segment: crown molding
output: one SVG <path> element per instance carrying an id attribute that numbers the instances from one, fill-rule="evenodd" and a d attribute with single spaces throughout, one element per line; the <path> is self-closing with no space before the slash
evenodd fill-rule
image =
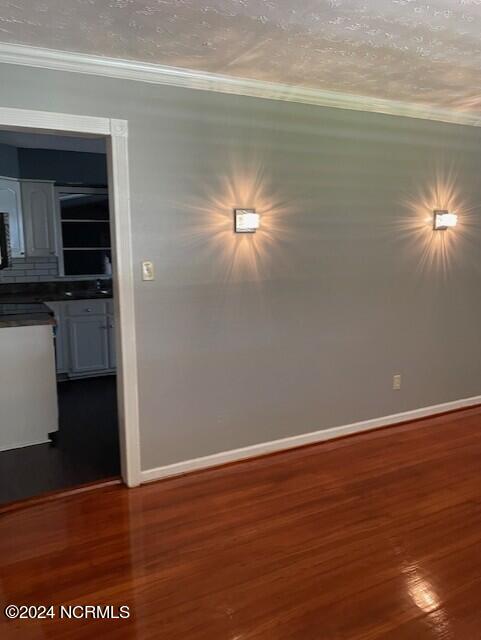
<path id="1" fill-rule="evenodd" d="M 188 69 L 80 53 L 75 53 L 16 44 L 0 43 L 0 63 L 40 68 L 158 84 L 191 89 L 209 91 L 334 108 L 377 113 L 474 126 L 481 126 L 481 114 L 451 109 L 440 108 L 409 102 L 382 99 L 292 85 L 255 80 Z"/>

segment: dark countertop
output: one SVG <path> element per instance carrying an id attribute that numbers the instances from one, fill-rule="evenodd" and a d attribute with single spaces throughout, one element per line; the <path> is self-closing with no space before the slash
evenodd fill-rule
<path id="1" fill-rule="evenodd" d="M 4 304 L 0 304 L 0 328 L 7 328 L 28 326 L 41 325 L 50 325 L 54 326 L 56 324 L 53 312 L 44 304 L 34 303 L 25 304 L 16 301 Z"/>
<path id="2" fill-rule="evenodd" d="M 112 283 L 111 279 L 99 279 L 95 280 L 60 280 L 43 282 L 3 284 L 0 285 L 0 304 L 5 303 L 22 303 L 26 304 L 75 300 L 100 299 L 104 299 L 109 300 L 112 296 Z"/>
<path id="3" fill-rule="evenodd" d="M 40 313 L 36 314 L 20 315 L 0 316 L 0 329 L 4 328 L 21 327 L 27 326 L 48 325 L 55 326 L 56 324 L 55 318 L 49 314 Z"/>
<path id="4" fill-rule="evenodd" d="M 0 291 L 0 305 L 4 303 L 40 303 L 47 302 L 68 301 L 94 299 L 103 299 L 108 300 L 112 298 L 112 293 L 102 294 L 95 291 L 78 291 L 76 292 L 72 292 L 72 295 L 67 295 L 66 293 L 48 292 L 44 294 L 28 294 L 14 293 L 2 295 Z"/>

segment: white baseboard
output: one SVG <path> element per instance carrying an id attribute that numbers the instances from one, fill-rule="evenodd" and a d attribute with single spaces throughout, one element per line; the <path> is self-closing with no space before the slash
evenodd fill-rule
<path id="1" fill-rule="evenodd" d="M 362 432 L 417 419 L 445 412 L 481 404 L 481 396 L 476 396 L 390 415 L 326 429 L 235 449 L 159 467 L 141 471 L 141 482 L 145 483 L 194 471 L 279 451 L 329 440 L 343 436 Z"/>

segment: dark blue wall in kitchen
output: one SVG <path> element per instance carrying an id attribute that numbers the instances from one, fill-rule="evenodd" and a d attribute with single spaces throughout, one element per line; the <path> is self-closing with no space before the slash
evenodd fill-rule
<path id="1" fill-rule="evenodd" d="M 16 147 L 4 144 L 0 144 L 0 176 L 18 178 L 19 176 L 19 170 L 18 153 Z"/>
<path id="2" fill-rule="evenodd" d="M 102 153 L 97 153 L 43 149 L 21 148 L 5 144 L 0 144 L 0 176 L 16 178 L 21 178 L 39 180 L 53 180 L 59 184 L 78 184 L 94 186 L 107 186 L 107 174 L 106 155 Z"/>
<path id="3" fill-rule="evenodd" d="M 42 149 L 18 148 L 18 158 L 20 177 L 25 178 L 43 180 L 54 180 L 60 184 L 79 184 L 97 186 L 107 184 L 107 175 L 106 154 L 96 153 Z"/>

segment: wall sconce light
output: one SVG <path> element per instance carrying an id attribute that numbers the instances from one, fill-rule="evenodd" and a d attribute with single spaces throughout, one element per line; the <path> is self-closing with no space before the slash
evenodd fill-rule
<path id="1" fill-rule="evenodd" d="M 260 226 L 260 215 L 254 211 L 256 209 L 234 209 L 234 229 L 236 233 L 255 233 Z"/>
<path id="2" fill-rule="evenodd" d="M 457 214 L 446 210 L 434 210 L 434 214 L 433 227 L 434 230 L 444 230 L 455 227 L 457 223 Z"/>

